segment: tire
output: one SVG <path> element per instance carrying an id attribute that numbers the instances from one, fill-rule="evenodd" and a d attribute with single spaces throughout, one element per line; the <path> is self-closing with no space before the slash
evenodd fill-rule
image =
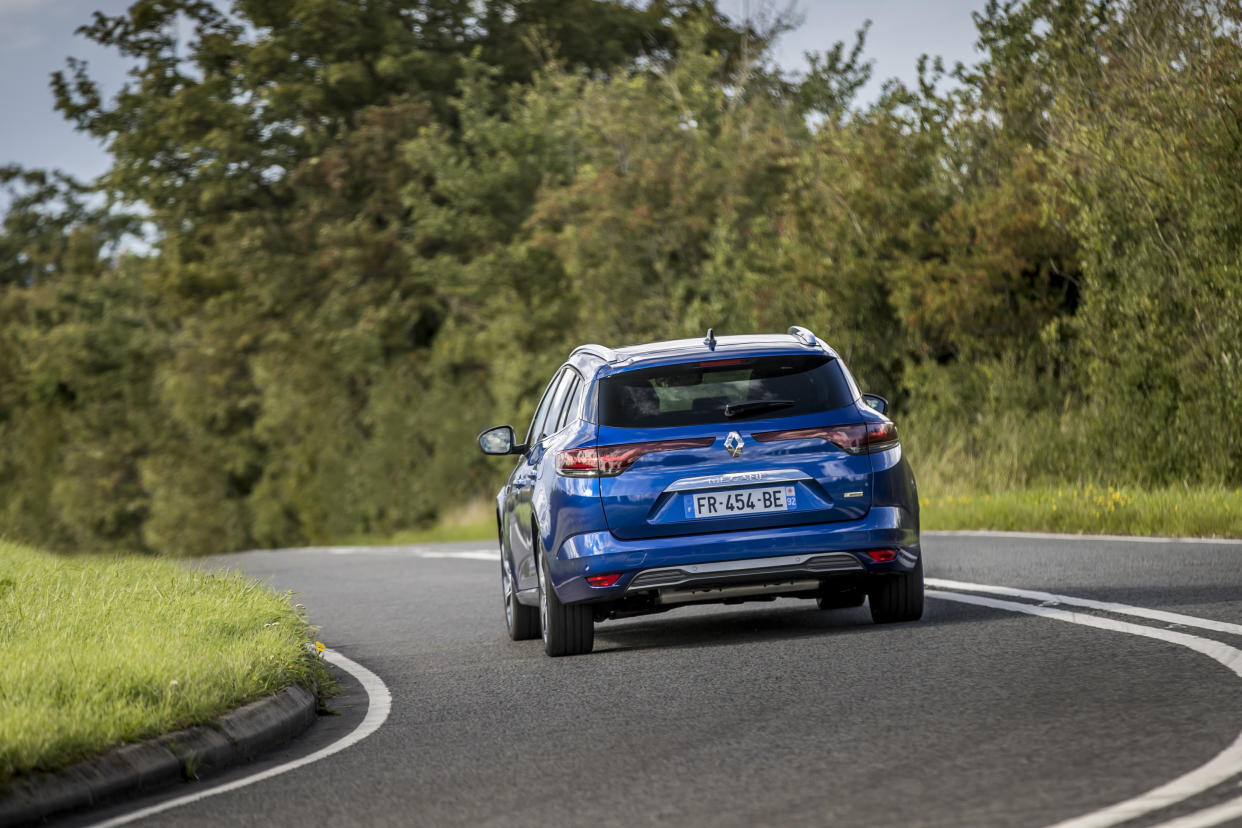
<path id="1" fill-rule="evenodd" d="M 910 572 L 895 575 L 881 576 L 876 584 L 869 589 L 868 595 L 873 622 L 879 624 L 915 621 L 922 617 L 924 606 L 924 586 L 922 558 Z"/>
<path id="2" fill-rule="evenodd" d="M 516 641 L 529 640 L 540 637 L 539 614 L 538 608 L 526 606 L 518 601 L 507 563 L 502 559 L 501 563 L 502 573 L 502 597 L 504 604 L 506 626 L 510 639 Z"/>
<path id="3" fill-rule="evenodd" d="M 593 648 L 594 632 L 593 608 L 588 605 L 567 605 L 561 603 L 551 586 L 550 574 L 544 553 L 535 531 L 536 542 L 539 546 L 538 563 L 540 610 L 540 626 L 546 655 L 555 657 L 590 653 Z"/>

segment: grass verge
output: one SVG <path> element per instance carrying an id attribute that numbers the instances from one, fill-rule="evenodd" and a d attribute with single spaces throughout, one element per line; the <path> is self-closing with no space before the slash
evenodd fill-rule
<path id="1" fill-rule="evenodd" d="M 1242 491 L 1219 488 L 1176 488 L 1149 490 L 1088 484 L 1084 486 L 1049 486 L 988 493 L 964 491 L 942 492 L 931 495 L 924 488 L 921 503 L 921 525 L 926 530 L 988 529 L 992 530 L 1095 534 L 1242 538 Z"/>
<path id="2" fill-rule="evenodd" d="M 236 572 L 202 572 L 162 560 L 140 557 L 59 557 L 0 539 L 0 755 L 0 786 L 18 774 L 55 769 L 115 746 L 206 721 L 244 703 L 294 684 L 326 683 L 323 664 L 308 654 L 310 630 L 301 611 L 284 596 Z"/>

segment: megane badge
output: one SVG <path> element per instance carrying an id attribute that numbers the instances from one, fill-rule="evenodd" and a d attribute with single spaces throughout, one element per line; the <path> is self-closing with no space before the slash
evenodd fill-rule
<path id="1" fill-rule="evenodd" d="M 731 431 L 725 439 L 724 446 L 730 455 L 735 458 L 741 455 L 744 446 L 744 442 L 740 435 L 737 431 Z"/>

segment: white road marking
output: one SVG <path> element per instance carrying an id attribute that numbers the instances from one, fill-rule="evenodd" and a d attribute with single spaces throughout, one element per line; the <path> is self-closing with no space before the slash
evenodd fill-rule
<path id="1" fill-rule="evenodd" d="M 475 550 L 453 551 L 423 550 L 416 550 L 414 554 L 424 558 L 446 558 L 490 561 L 499 563 L 500 555 L 498 550 Z"/>
<path id="2" fill-rule="evenodd" d="M 95 824 L 92 828 L 108 828 L 125 824 L 212 796 L 241 788 L 273 777 L 320 760 L 351 746 L 366 738 L 383 725 L 391 710 L 391 695 L 383 681 L 368 669 L 335 651 L 328 648 L 323 654 L 326 660 L 349 673 L 361 683 L 368 697 L 368 709 L 363 719 L 349 734 L 311 754 L 268 769 L 250 776 L 170 800 Z"/>
<path id="3" fill-rule="evenodd" d="M 1180 537 L 1134 536 L 1101 535 L 1062 533 L 1017 532 L 993 530 L 927 530 L 920 533 L 924 536 L 937 537 L 970 537 L 1008 539 L 1095 541 L 1172 544 L 1212 544 L 1242 546 L 1242 539 Z"/>
<path id="4" fill-rule="evenodd" d="M 1229 820 L 1242 817 L 1242 798 L 1238 798 L 1204 810 L 1161 824 L 1155 828 L 1209 828 L 1223 823 Z"/>
<path id="5" fill-rule="evenodd" d="M 1143 794 L 1100 810 L 1056 824 L 1053 828 L 1102 828 L 1114 825 L 1175 804 L 1225 781 L 1242 771 L 1242 732 L 1232 743 L 1205 764 L 1169 782 Z M 928 590 L 926 595 L 939 599 L 1034 615 L 1101 629 L 1126 633 L 1182 645 L 1215 660 L 1242 678 L 1242 651 L 1220 642 L 1189 634 L 1045 606 L 1004 601 L 978 595 Z M 1008 595 L 1007 588 L 972 585 L 978 589 L 990 589 Z M 1141 608 L 1127 607 L 1130 615 L 1142 615 Z M 1195 825 L 1213 825 L 1217 822 L 1195 823 Z M 1193 816 L 1205 816 L 1208 811 L 1202 811 Z"/>
<path id="6" fill-rule="evenodd" d="M 1218 621 L 1164 611 L 1045 592 L 1006 587 L 985 585 L 942 579 L 928 578 L 925 582 L 928 586 L 970 592 L 978 592 L 1024 598 L 1038 601 L 1082 607 L 1172 624 L 1238 635 L 1242 635 L 1242 625 Z"/>
<path id="7" fill-rule="evenodd" d="M 1044 592 L 928 578 L 928 597 L 1038 616 L 1180 644 L 1218 662 L 1242 678 L 1242 651 L 1220 642 L 1184 633 L 1059 609 L 1047 603 L 1081 607 L 1232 634 L 1242 634 L 1242 626 L 1173 613 Z M 369 696 L 368 712 L 352 733 L 312 754 L 235 781 L 97 823 L 93 828 L 110 828 L 258 782 L 325 758 L 366 738 L 383 724 L 391 710 L 391 695 L 381 680 L 366 668 L 332 650 L 326 650 L 325 659 L 356 676 Z M 1058 824 L 1050 828 L 1104 828 L 1147 814 L 1194 796 L 1242 772 L 1242 732 L 1233 742 L 1203 766 L 1137 797 Z M 1240 544 L 1236 541 L 1216 539 L 1150 538 L 987 532 L 925 532 L 924 535 L 1002 537 L 1080 540 L 1111 540 L 1136 542 Z M 1163 824 L 1158 828 L 1208 828 L 1242 815 L 1242 797 Z M 439 551 L 415 549 L 414 554 L 421 557 L 493 561 L 498 556 L 494 550 Z M 1042 606 L 995 599 L 968 592 L 980 592 L 1044 601 Z M 341 547 L 330 550 L 334 555 L 361 552 L 365 548 Z M 939 591 L 936 587 L 964 590 L 957 593 Z"/>
<path id="8" fill-rule="evenodd" d="M 310 547 L 303 549 L 289 549 L 280 551 L 295 552 L 325 552 L 332 555 L 343 556 L 358 554 L 411 556 L 433 559 L 458 559 L 499 561 L 499 552 L 496 548 L 486 549 L 448 550 L 431 549 L 415 546 L 396 546 L 357 547 Z"/>

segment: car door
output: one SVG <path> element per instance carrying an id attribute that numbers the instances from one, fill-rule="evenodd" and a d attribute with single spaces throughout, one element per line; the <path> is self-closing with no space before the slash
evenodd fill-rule
<path id="1" fill-rule="evenodd" d="M 531 501 L 534 487 L 545 451 L 543 441 L 559 416 L 569 375 L 563 367 L 549 384 L 533 419 L 527 438 L 528 448 L 522 456 L 509 481 L 509 489 L 513 504 L 510 529 L 510 548 L 513 558 L 518 590 L 532 589 L 537 585 L 537 575 L 533 562 L 532 510 Z"/>

